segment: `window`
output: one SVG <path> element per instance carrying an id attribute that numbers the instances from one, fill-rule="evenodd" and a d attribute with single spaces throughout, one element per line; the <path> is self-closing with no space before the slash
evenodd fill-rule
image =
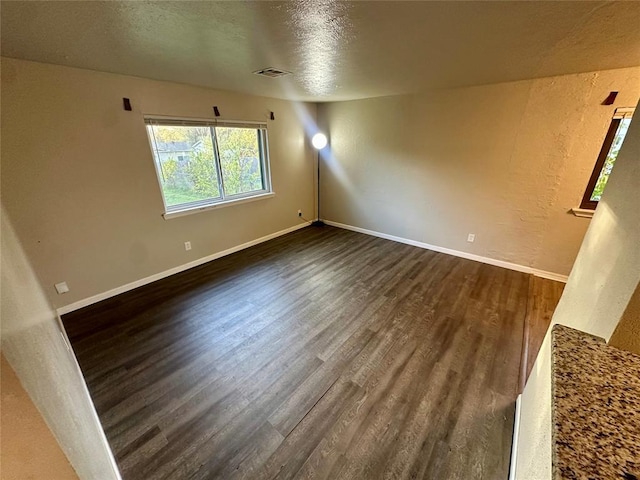
<path id="1" fill-rule="evenodd" d="M 620 149 L 622 145 L 630 123 L 634 110 L 633 108 L 618 108 L 615 113 L 594 168 L 583 197 L 580 208 L 594 210 L 597 206 L 613 168 Z"/>
<path id="2" fill-rule="evenodd" d="M 155 165 L 167 214 L 203 208 L 264 195 L 271 192 L 269 173 L 266 124 L 261 124 L 146 118 L 146 123 Z"/>

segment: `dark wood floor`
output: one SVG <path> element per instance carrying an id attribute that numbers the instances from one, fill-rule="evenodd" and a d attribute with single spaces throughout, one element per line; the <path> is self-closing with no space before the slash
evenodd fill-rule
<path id="1" fill-rule="evenodd" d="M 527 313 L 525 319 L 525 323 L 521 369 L 520 386 L 521 393 L 533 367 L 546 332 L 549 326 L 554 311 L 563 292 L 564 287 L 564 283 L 548 280 L 538 277 L 531 276 L 529 284 L 529 288 Z"/>
<path id="2" fill-rule="evenodd" d="M 507 479 L 530 276 L 507 270 L 331 227 L 310 227 L 193 269 L 62 317 L 107 435 L 125 480 L 238 478 L 255 479 L 313 478 L 348 479 Z"/>

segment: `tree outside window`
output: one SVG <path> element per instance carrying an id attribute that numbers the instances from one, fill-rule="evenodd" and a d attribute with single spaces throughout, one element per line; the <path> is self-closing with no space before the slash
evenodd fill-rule
<path id="1" fill-rule="evenodd" d="M 597 206 L 601 198 L 610 175 L 614 167 L 616 159 L 624 141 L 633 113 L 633 109 L 625 108 L 623 109 L 617 109 L 606 135 L 602 147 L 583 197 L 580 208 L 594 210 Z"/>

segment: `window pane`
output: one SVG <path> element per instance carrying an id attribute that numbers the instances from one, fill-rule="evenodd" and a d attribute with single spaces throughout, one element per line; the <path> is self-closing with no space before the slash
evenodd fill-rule
<path id="1" fill-rule="evenodd" d="M 221 168 L 224 184 L 225 195 L 229 196 L 251 192 L 265 189 L 262 169 L 260 139 L 260 130 L 256 129 L 244 128 L 216 127 L 216 132 Z"/>
<path id="2" fill-rule="evenodd" d="M 212 139 L 209 127 L 160 126 L 153 125 L 147 127 L 150 139 L 153 145 L 153 152 L 167 208 L 173 206 L 216 198 L 220 197 L 217 171 L 214 158 Z"/>
<path id="3" fill-rule="evenodd" d="M 616 159 L 625 137 L 631 120 L 630 118 L 626 118 L 621 121 L 608 153 L 602 169 L 590 198 L 591 201 L 600 201 L 601 197 L 614 165 Z"/>

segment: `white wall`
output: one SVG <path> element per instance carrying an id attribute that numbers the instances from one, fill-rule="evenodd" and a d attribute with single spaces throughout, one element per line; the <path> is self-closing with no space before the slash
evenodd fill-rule
<path id="1" fill-rule="evenodd" d="M 325 219 L 412 240 L 563 275 L 569 273 L 590 219 L 572 216 L 569 209 L 578 207 L 616 106 L 635 106 L 640 95 L 640 67 L 474 87 L 443 90 L 416 95 L 397 96 L 319 105 L 318 119 L 330 135 L 331 153 L 323 164 L 321 188 L 321 216 Z M 613 89 L 620 92 L 615 106 L 604 106 L 600 103 Z M 467 233 L 476 233 L 475 243 L 467 243 Z"/>
<path id="2" fill-rule="evenodd" d="M 1 323 L 0 335 L 3 354 L 16 372 L 23 386 L 37 407 L 80 478 L 84 480 L 115 480 L 120 478 L 78 366 L 72 353 L 66 347 L 57 320 L 57 316 L 41 288 L 3 208 L 1 216 L 2 247 L 1 252 L 1 307 L 0 311 Z M 3 442 L 12 441 L 3 437 Z"/>
<path id="3" fill-rule="evenodd" d="M 312 220 L 314 208 L 314 153 L 305 137 L 305 124 L 315 120 L 315 106 L 139 78 L 2 58 L 2 193 L 3 203 L 47 296 L 56 308 L 64 306 L 303 223 L 296 213 L 301 208 L 305 217 Z M 162 219 L 163 205 L 142 114 L 156 114 L 198 118 L 213 118 L 212 105 L 218 105 L 224 120 L 268 121 L 268 129 L 272 182 L 276 197 L 167 220 Z M 70 293 L 59 296 L 55 293 L 54 283 L 68 282 Z M 122 97 L 131 98 L 133 112 L 123 111 Z M 184 241 L 191 241 L 192 251 L 184 251 Z M 275 113 L 275 121 L 267 120 L 271 110 Z"/>
<path id="4" fill-rule="evenodd" d="M 599 336 L 609 340 L 640 282 L 640 118 L 635 115 L 605 191 L 587 232 L 531 374 L 525 387 L 522 397 L 519 436 L 517 440 L 516 479 L 521 480 L 538 480 L 551 478 L 551 360 L 550 331 L 553 325 L 561 324 Z"/>

